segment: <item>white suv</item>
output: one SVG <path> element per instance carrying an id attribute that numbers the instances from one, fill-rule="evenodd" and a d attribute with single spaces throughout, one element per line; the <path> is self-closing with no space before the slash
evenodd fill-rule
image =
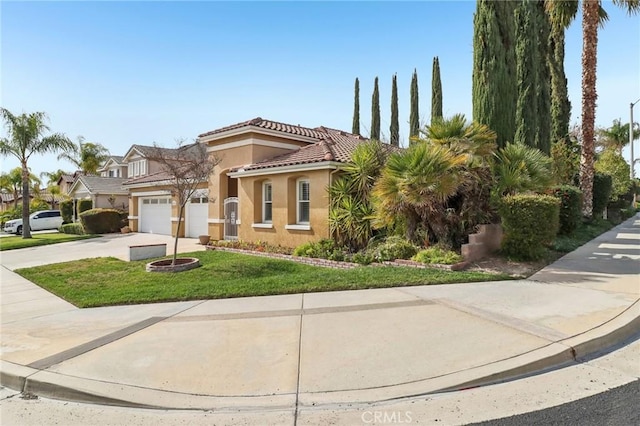
<path id="1" fill-rule="evenodd" d="M 62 225 L 63 221 L 59 210 L 45 210 L 43 211 L 39 211 L 31 214 L 29 218 L 29 223 L 31 231 L 53 229 L 57 229 Z M 5 222 L 4 231 L 8 233 L 22 234 L 23 223 L 22 219 L 16 219 Z"/>

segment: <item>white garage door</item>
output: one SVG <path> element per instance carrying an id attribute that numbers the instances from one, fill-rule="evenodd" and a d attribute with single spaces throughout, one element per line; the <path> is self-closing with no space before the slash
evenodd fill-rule
<path id="1" fill-rule="evenodd" d="M 139 217 L 140 219 L 140 232 L 147 233 L 167 235 L 171 235 L 171 203 L 169 197 L 144 197 L 142 201 Z"/>
<path id="2" fill-rule="evenodd" d="M 204 197 L 193 197 L 187 205 L 186 232 L 186 237 L 196 238 L 201 235 L 209 235 L 207 222 L 208 218 L 208 198 L 203 196 Z"/>

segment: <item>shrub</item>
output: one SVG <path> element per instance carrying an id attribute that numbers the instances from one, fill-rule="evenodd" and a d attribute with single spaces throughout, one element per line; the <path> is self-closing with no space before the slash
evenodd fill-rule
<path id="1" fill-rule="evenodd" d="M 418 248 L 414 244 L 401 237 L 393 236 L 387 238 L 384 242 L 376 246 L 373 255 L 377 261 L 392 261 L 396 259 L 409 259 L 418 252 Z"/>
<path id="2" fill-rule="evenodd" d="M 81 223 L 67 223 L 60 226 L 59 232 L 61 232 L 67 234 L 73 234 L 82 235 L 85 233 L 83 227 Z"/>
<path id="3" fill-rule="evenodd" d="M 500 204 L 500 214 L 504 231 L 504 236 L 502 244 L 502 251 L 508 256 L 525 260 L 535 260 L 543 257 L 545 253 L 545 246 L 553 243 L 559 227 L 559 217 L 560 201 L 551 196 L 523 194 L 505 197 Z"/>
<path id="4" fill-rule="evenodd" d="M 98 234 L 118 232 L 121 227 L 121 222 L 120 211 L 112 209 L 91 209 L 84 212 L 79 215 L 81 223 L 85 231 L 90 234 Z"/>
<path id="5" fill-rule="evenodd" d="M 557 198 L 560 202 L 559 225 L 559 234 L 568 235 L 572 233 L 577 227 L 581 220 L 581 214 L 582 192 L 576 187 L 568 185 L 561 185 L 550 189 L 549 194 Z"/>
<path id="6" fill-rule="evenodd" d="M 369 253 L 365 251 L 366 252 L 358 252 L 353 254 L 351 258 L 351 261 L 362 265 L 368 265 L 374 262 L 375 260 L 373 254 Z"/>
<path id="7" fill-rule="evenodd" d="M 73 220 L 73 200 L 65 200 L 60 203 L 60 205 L 61 215 L 64 223 L 71 223 Z"/>
<path id="8" fill-rule="evenodd" d="M 612 177 L 612 190 L 610 196 L 610 201 L 614 201 L 628 192 L 631 186 L 630 167 L 625 160 L 619 153 L 612 149 L 605 149 L 599 156 L 594 165 L 594 167 L 597 172 L 606 173 Z"/>
<path id="9" fill-rule="evenodd" d="M 413 256 L 412 260 L 423 263 L 430 264 L 455 264 L 461 262 L 463 259 L 461 255 L 453 251 L 448 250 L 435 246 L 420 251 L 414 256 Z"/>
<path id="10" fill-rule="evenodd" d="M 318 241 L 305 243 L 295 248 L 293 254 L 295 256 L 329 259 L 330 260 L 344 260 L 345 256 L 344 250 L 335 244 L 337 243 L 330 239 L 323 239 Z"/>
<path id="11" fill-rule="evenodd" d="M 80 214 L 93 208 L 93 204 L 92 200 L 82 199 L 83 200 L 78 200 L 77 204 L 77 208 L 78 214 Z"/>
<path id="12" fill-rule="evenodd" d="M 592 211 L 593 217 L 601 218 L 608 203 L 611 194 L 612 186 L 612 178 L 610 175 L 603 173 L 595 173 L 593 187 L 593 204 Z"/>

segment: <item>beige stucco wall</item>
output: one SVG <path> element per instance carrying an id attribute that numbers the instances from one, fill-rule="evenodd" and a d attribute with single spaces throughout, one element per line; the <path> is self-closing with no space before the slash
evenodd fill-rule
<path id="1" fill-rule="evenodd" d="M 329 237 L 328 215 L 329 207 L 329 201 L 326 189 L 329 184 L 331 170 L 318 170 L 296 173 L 290 173 L 256 177 L 246 177 L 240 179 L 239 192 L 239 214 L 241 221 L 238 232 L 239 239 L 247 241 L 262 241 L 289 247 L 295 247 L 305 242 Z M 296 224 L 296 201 L 297 181 L 301 178 L 308 178 L 310 183 L 310 230 L 301 230 L 285 229 L 286 225 Z M 272 228 L 256 228 L 251 225 L 262 221 L 262 183 L 268 180 L 272 183 Z"/>
<path id="2" fill-rule="evenodd" d="M 219 161 L 210 178 L 209 185 L 209 235 L 215 240 L 224 239 L 224 226 L 222 222 L 224 217 L 224 200 L 229 197 L 238 196 L 239 186 L 236 180 L 226 176 L 230 169 L 259 162 L 291 151 L 299 146 L 307 145 L 307 143 L 271 136 L 248 133 L 208 142 L 210 155 L 216 157 Z M 262 141 L 292 144 L 292 149 L 252 144 L 229 147 L 229 144 L 243 143 L 252 139 Z"/>

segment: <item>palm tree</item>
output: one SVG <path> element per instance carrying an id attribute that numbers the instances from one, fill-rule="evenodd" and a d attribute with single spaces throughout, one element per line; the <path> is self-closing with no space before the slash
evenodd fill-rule
<path id="1" fill-rule="evenodd" d="M 615 119 L 612 126 L 606 129 L 600 129 L 597 131 L 598 139 L 595 141 L 597 146 L 603 149 L 612 149 L 619 154 L 622 155 L 622 150 L 629 142 L 629 123 L 622 124 L 620 119 Z M 633 131 L 633 140 L 640 138 L 640 131 L 637 126 L 634 126 Z"/>
<path id="2" fill-rule="evenodd" d="M 22 199 L 23 239 L 31 238 L 29 223 L 29 180 L 30 174 L 27 160 L 34 154 L 42 154 L 71 149 L 72 143 L 64 134 L 56 133 L 47 136 L 43 135 L 51 130 L 45 123 L 47 117 L 44 112 L 36 112 L 28 114 L 15 115 L 5 108 L 0 108 L 0 114 L 5 122 L 7 128 L 8 138 L 0 138 L 0 154 L 4 156 L 11 155 L 15 156 L 21 164 L 22 180 Z"/>
<path id="3" fill-rule="evenodd" d="M 583 193 L 582 215 L 590 219 L 592 215 L 594 168 L 595 134 L 595 114 L 597 94 L 596 89 L 596 77 L 598 26 L 603 24 L 609 18 L 601 6 L 601 0 L 582 0 L 582 25 L 583 39 L 582 62 L 582 144 L 580 174 L 580 187 Z M 578 1 L 546 0 L 546 6 L 553 24 L 562 27 L 567 28 L 578 12 Z M 613 0 L 613 3 L 626 8 L 628 13 L 632 14 L 640 11 L 640 0 Z"/>
<path id="4" fill-rule="evenodd" d="M 0 177 L 0 184 L 2 189 L 12 193 L 13 197 L 14 205 L 14 209 L 17 209 L 18 205 L 18 197 L 20 192 L 20 188 L 22 183 L 22 172 L 20 167 L 16 167 L 8 173 L 3 173 Z"/>
<path id="5" fill-rule="evenodd" d="M 538 149 L 528 146 L 523 143 L 509 143 L 495 154 L 495 160 L 492 166 L 493 174 L 495 181 L 493 191 L 495 201 L 507 195 L 513 195 L 520 192 L 537 191 L 541 191 L 547 188 L 552 182 L 551 163 L 551 159 Z"/>
<path id="6" fill-rule="evenodd" d="M 373 190 L 376 203 L 377 220 L 379 225 L 389 226 L 395 224 L 399 218 L 406 222 L 406 238 L 417 243 L 419 226 L 424 226 L 428 235 L 438 241 L 447 239 L 447 201 L 456 194 L 462 182 L 461 168 L 466 162 L 465 156 L 457 154 L 446 147 L 434 144 L 416 142 L 403 152 L 395 153 L 390 156 L 384 169 Z"/>
<path id="7" fill-rule="evenodd" d="M 58 160 L 66 160 L 72 163 L 85 174 L 90 175 L 95 175 L 102 164 L 109 158 L 109 150 L 99 143 L 85 142 L 85 138 L 79 135 L 77 144 L 72 144 L 72 148 L 58 155 Z"/>
<path id="8" fill-rule="evenodd" d="M 353 250 L 362 249 L 373 235 L 374 231 L 373 224 L 374 210 L 370 195 L 373 185 L 380 174 L 388 155 L 388 149 L 380 141 L 371 141 L 359 145 L 354 151 L 351 158 L 351 162 L 344 167 L 341 175 L 332 183 L 328 189 L 330 200 L 329 225 L 332 233 L 339 244 L 348 246 Z"/>
<path id="9" fill-rule="evenodd" d="M 69 173 L 60 169 L 57 170 L 53 172 L 43 172 L 40 174 L 40 178 L 47 178 L 47 183 L 50 184 L 56 184 L 63 175 L 70 175 L 73 173 Z"/>

